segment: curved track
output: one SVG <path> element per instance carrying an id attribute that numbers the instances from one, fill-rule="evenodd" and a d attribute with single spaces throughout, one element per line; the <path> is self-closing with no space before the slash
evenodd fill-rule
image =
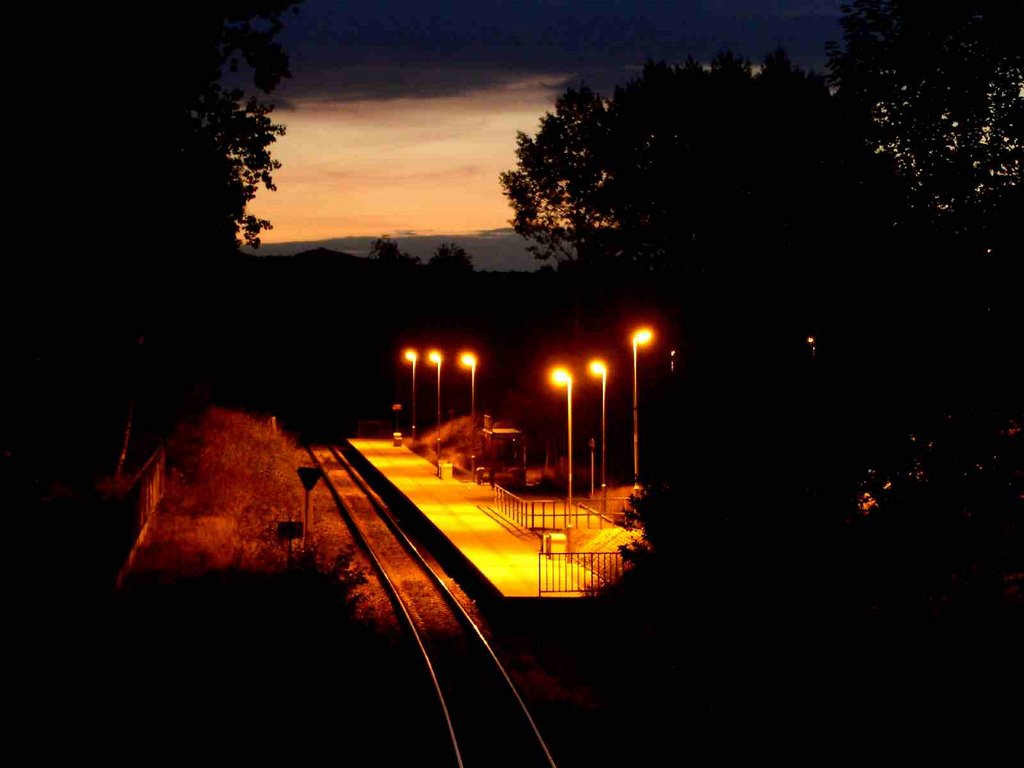
<path id="1" fill-rule="evenodd" d="M 483 633 L 437 572 L 428 563 L 428 559 L 404 533 L 386 504 L 357 471 L 346 455 L 347 447 L 315 447 L 309 450 L 320 469 L 343 517 L 369 555 L 390 596 L 400 620 L 408 630 L 433 685 L 451 746 L 451 765 L 469 768 L 476 766 L 530 768 L 537 765 L 552 768 L 556 765 L 525 703 Z"/>

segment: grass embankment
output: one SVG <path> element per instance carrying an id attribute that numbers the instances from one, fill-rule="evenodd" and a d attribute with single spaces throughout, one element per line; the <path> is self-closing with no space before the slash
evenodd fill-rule
<path id="1" fill-rule="evenodd" d="M 127 597 L 145 586 L 175 586 L 180 593 L 199 583 L 207 594 L 215 583 L 224 589 L 255 583 L 283 585 L 307 578 L 336 593 L 335 608 L 354 620 L 369 621 L 385 631 L 393 628 L 390 604 L 381 599 L 380 592 L 365 584 L 370 565 L 355 545 L 323 480 L 310 493 L 312 522 L 303 540 L 284 541 L 278 537 L 279 522 L 301 520 L 305 495 L 296 468 L 313 464 L 310 456 L 290 434 L 279 430 L 270 419 L 214 407 L 176 429 L 167 442 L 167 483 L 163 500 L 135 554 L 121 593 Z"/>
<path id="2" fill-rule="evenodd" d="M 289 547 L 277 537 L 278 522 L 302 519 L 303 490 L 295 469 L 312 463 L 309 456 L 290 435 L 277 430 L 269 420 L 213 407 L 192 422 L 180 425 L 168 441 L 168 484 L 161 508 L 137 554 L 131 580 L 173 581 L 221 572 L 275 573 L 288 569 Z M 334 503 L 321 482 L 314 489 L 311 499 L 316 521 L 307 534 L 305 552 L 298 541 L 292 545 L 292 560 L 303 560 L 323 573 L 339 570 L 338 557 L 346 555 L 346 531 L 337 513 L 330 514 Z"/>

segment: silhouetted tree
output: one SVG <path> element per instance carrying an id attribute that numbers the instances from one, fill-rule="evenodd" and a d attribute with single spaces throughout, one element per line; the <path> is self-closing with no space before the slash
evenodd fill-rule
<path id="1" fill-rule="evenodd" d="M 471 255 L 464 249 L 453 242 L 442 242 L 435 250 L 427 264 L 433 268 L 448 272 L 471 272 L 474 268 Z"/>
<path id="2" fill-rule="evenodd" d="M 37 464 L 40 489 L 57 478 L 81 488 L 118 467 L 128 476 L 145 446 L 172 420 L 186 392 L 198 391 L 209 372 L 208 343 L 223 348 L 216 321 L 232 314 L 231 293 L 217 278 L 242 241 L 255 244 L 267 223 L 247 209 L 260 185 L 273 188 L 271 146 L 284 129 L 271 120 L 271 107 L 261 100 L 287 75 L 287 58 L 276 39 L 292 2 L 284 0 L 189 0 L 174 5 L 138 4 L 125 17 L 121 8 L 74 6 L 57 21 L 47 16 L 25 28 L 50 28 L 47 71 L 67 74 L 67 84 L 33 85 L 33 150 L 25 155 L 36 158 L 28 194 L 44 224 L 39 234 L 57 243 L 98 237 L 104 242 L 91 248 L 47 249 L 47 258 L 26 260 L 25 299 L 49 318 L 24 334 L 38 370 L 29 365 L 20 374 L 32 383 L 34 406 L 24 407 L 38 422 L 18 450 Z M 166 369 L 159 377 L 149 375 L 149 365 Z M 139 339 L 145 337 L 146 355 L 138 355 Z M 68 449 L 70 439 L 90 442 Z M 173 356 L 177 343 L 189 354 Z"/>
<path id="3" fill-rule="evenodd" d="M 827 205 L 821 187 L 831 182 L 829 156 L 833 139 L 829 94 L 823 79 L 794 67 L 782 51 L 773 52 L 756 75 L 750 62 L 725 50 L 706 68 L 691 58 L 681 67 L 648 61 L 640 77 L 618 88 L 607 102 L 589 89 L 569 90 L 557 101 L 555 113 L 544 116 L 536 137 L 518 135 L 517 168 L 501 175 L 501 184 L 516 214 L 512 222 L 518 233 L 535 242 L 530 249 L 540 258 L 554 257 L 590 266 L 626 265 L 648 271 L 682 267 L 695 275 L 714 265 L 768 263 L 767 253 L 782 257 L 771 261 L 773 270 L 794 260 L 793 252 L 819 248 L 820 226 Z"/>
<path id="4" fill-rule="evenodd" d="M 371 245 L 369 254 L 369 258 L 376 260 L 383 264 L 398 265 L 412 265 L 419 264 L 420 261 L 418 257 L 414 257 L 406 252 L 400 250 L 397 242 L 386 236 L 382 236 L 374 241 Z"/>
<path id="5" fill-rule="evenodd" d="M 516 232 L 531 241 L 527 248 L 539 260 L 576 261 L 586 262 L 600 259 L 606 247 L 606 234 L 611 223 L 604 193 L 607 176 L 607 106 L 604 99 L 584 85 L 577 89 L 568 89 L 556 102 L 554 113 L 548 113 L 542 118 L 536 138 L 521 132 L 517 134 L 517 169 L 501 173 L 500 183 L 514 210 L 512 224 Z"/>
<path id="6" fill-rule="evenodd" d="M 1017 31 L 1024 23 L 1024 7 L 1019 3 L 972 1 L 937 5 L 901 0 L 862 0 L 843 6 L 843 45 L 829 44 L 831 81 L 852 148 L 848 159 L 853 183 L 889 199 L 876 212 L 883 214 L 859 239 L 884 255 L 885 263 L 866 264 L 878 320 L 861 328 L 859 356 L 872 356 L 881 375 L 878 385 L 866 380 L 859 388 L 871 408 L 861 410 L 861 427 L 876 434 L 862 449 L 862 474 L 855 489 L 860 507 L 844 528 L 849 568 L 859 581 L 847 586 L 854 600 L 886 615 L 975 612 L 998 602 L 999 575 L 1007 560 L 996 551 L 1018 536 L 1019 523 L 1006 514 L 1014 479 L 1006 457 L 1020 454 L 1021 378 L 1004 361 L 1023 323 L 1017 291 L 1021 272 L 1019 218 L 1023 205 L 1024 56 Z M 914 337 L 914 344 L 886 355 L 884 339 Z"/>
<path id="7" fill-rule="evenodd" d="M 283 27 L 282 14 L 297 3 L 292 0 L 220 0 L 212 3 L 187 3 L 162 19 L 165 34 L 172 45 L 162 53 L 170 57 L 173 79 L 169 85 L 175 140 L 172 205 L 176 208 L 176 225 L 186 230 L 175 234 L 199 248 L 233 252 L 242 242 L 258 247 L 261 231 L 271 228 L 271 223 L 248 212 L 247 208 L 261 185 L 274 191 L 272 172 L 281 166 L 270 154 L 270 146 L 286 129 L 270 120 L 273 106 L 246 90 L 250 87 L 268 95 L 288 73 L 288 58 L 275 38 Z"/>
<path id="8" fill-rule="evenodd" d="M 1024 99 L 1020 93 L 1024 76 L 1024 56 L 1018 31 L 1024 26 L 1024 5 L 993 0 L 960 1 L 940 5 L 902 0 L 859 0 L 842 8 L 843 47 L 834 42 L 829 45 L 831 79 L 850 125 L 854 125 L 865 150 L 886 159 L 901 183 L 907 209 L 902 217 L 937 224 L 946 235 L 967 236 L 980 248 L 998 246 L 1009 235 L 1019 248 L 1019 234 L 1010 232 L 1024 202 L 1021 197 L 1024 154 Z"/>
<path id="9" fill-rule="evenodd" d="M 832 136 L 829 97 L 823 81 L 793 66 L 781 50 L 768 56 L 756 77 L 750 63 L 727 52 L 718 55 L 707 69 L 691 58 L 678 68 L 649 62 L 640 77 L 617 89 L 610 107 L 614 152 L 609 159 L 609 193 L 623 248 L 621 257 L 645 269 L 681 268 L 691 276 L 737 263 L 748 272 L 768 263 L 775 272 L 794 262 L 801 252 L 818 248 L 827 201 L 821 190 L 835 181 L 829 174 Z"/>

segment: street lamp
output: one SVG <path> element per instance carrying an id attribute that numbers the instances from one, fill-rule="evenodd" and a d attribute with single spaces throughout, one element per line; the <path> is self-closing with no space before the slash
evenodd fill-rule
<path id="1" fill-rule="evenodd" d="M 442 356 L 437 350 L 429 352 L 428 359 L 437 366 L 437 417 L 436 440 L 436 462 L 440 473 L 440 461 L 441 439 L 440 433 L 441 421 L 441 378 Z"/>
<path id="2" fill-rule="evenodd" d="M 633 359 L 633 447 L 634 469 L 634 493 L 639 492 L 639 470 L 638 411 L 637 364 L 637 354 L 638 346 L 648 344 L 652 338 L 652 332 L 645 327 L 636 331 L 632 336 Z"/>
<path id="3" fill-rule="evenodd" d="M 552 380 L 555 384 L 567 386 L 567 399 L 568 417 L 567 426 L 568 438 L 567 459 L 568 473 L 566 523 L 568 527 L 568 517 L 572 508 L 572 482 L 573 478 L 572 467 L 572 376 L 566 369 L 558 368 L 552 372 Z"/>
<path id="4" fill-rule="evenodd" d="M 418 357 L 418 353 L 412 349 L 407 349 L 404 354 L 404 358 L 411 363 L 412 369 L 412 390 L 411 399 L 412 403 L 411 420 L 411 430 L 413 443 L 415 443 L 416 437 L 416 426 L 417 422 L 416 413 L 416 368 Z"/>
<path id="5" fill-rule="evenodd" d="M 476 477 L 476 466 L 475 445 L 476 441 L 475 414 L 475 374 L 477 362 L 477 358 L 471 353 L 463 353 L 460 358 L 461 365 L 471 369 L 471 476 L 475 483 Z"/>
<path id="6" fill-rule="evenodd" d="M 602 384 L 601 415 L 601 464 L 602 514 L 607 515 L 606 457 L 606 398 L 607 366 L 602 360 L 592 360 L 589 366 L 591 374 L 601 377 Z"/>

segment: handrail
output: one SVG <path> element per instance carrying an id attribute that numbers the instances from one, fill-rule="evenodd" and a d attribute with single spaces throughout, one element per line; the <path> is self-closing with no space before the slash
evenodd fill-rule
<path id="1" fill-rule="evenodd" d="M 166 470 L 166 449 L 160 445 L 133 477 L 127 491 L 122 499 L 126 506 L 130 531 L 126 545 L 128 551 L 115 579 L 115 589 L 121 587 L 128 572 L 132 566 L 139 546 L 145 536 L 149 524 L 164 494 L 167 479 Z"/>
<path id="2" fill-rule="evenodd" d="M 627 566 L 620 552 L 542 552 L 538 556 L 538 595 L 562 593 L 582 593 L 588 595 L 595 595 L 603 588 L 621 579 Z"/>
<path id="3" fill-rule="evenodd" d="M 524 499 L 495 483 L 494 488 L 494 501 L 498 512 L 522 527 L 532 530 L 538 530 L 559 529 L 565 527 L 565 501 L 558 499 Z M 562 512 L 557 511 L 560 503 L 562 507 Z M 558 518 L 562 518 L 562 525 L 558 524 Z"/>

